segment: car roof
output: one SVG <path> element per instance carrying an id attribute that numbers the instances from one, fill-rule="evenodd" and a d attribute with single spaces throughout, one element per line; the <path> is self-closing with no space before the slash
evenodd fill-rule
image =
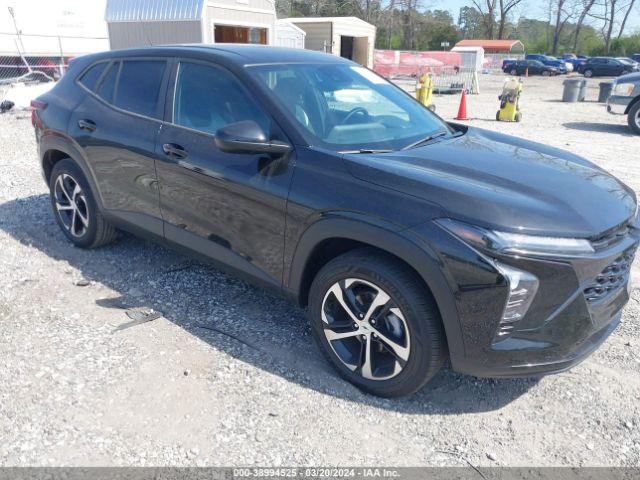
<path id="1" fill-rule="evenodd" d="M 325 53 L 303 49 L 244 44 L 184 44 L 178 45 L 151 46 L 138 48 L 116 50 L 90 55 L 86 58 L 99 59 L 115 57 L 148 56 L 181 56 L 219 59 L 223 58 L 228 62 L 239 65 L 285 63 L 342 63 L 351 64 L 352 62 L 346 59 Z"/>

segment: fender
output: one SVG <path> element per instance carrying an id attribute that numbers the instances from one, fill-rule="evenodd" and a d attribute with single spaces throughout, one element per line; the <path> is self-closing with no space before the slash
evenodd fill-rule
<path id="1" fill-rule="evenodd" d="M 39 140 L 39 150 L 40 164 L 44 177 L 44 162 L 45 154 L 51 150 L 58 150 L 68 155 L 79 166 L 90 185 L 91 189 L 98 204 L 99 208 L 103 209 L 103 204 L 101 192 L 97 187 L 97 183 L 93 172 L 90 168 L 87 160 L 81 149 L 75 143 L 71 138 L 59 132 L 51 130 L 45 130 Z"/>
<path id="2" fill-rule="evenodd" d="M 635 104 L 640 102 L 640 96 L 637 96 L 629 103 L 624 112 L 624 114 L 628 114 L 629 113 L 631 109 Z"/>
<path id="3" fill-rule="evenodd" d="M 350 215 L 349 217 L 341 216 L 325 217 L 309 226 L 300 237 L 291 263 L 289 281 L 285 287 L 296 299 L 301 300 L 305 268 L 309 258 L 317 245 L 325 240 L 340 238 L 358 241 L 385 251 L 398 257 L 414 268 L 429 287 L 439 308 L 446 334 L 451 356 L 464 356 L 463 337 L 451 289 L 442 273 L 435 253 L 427 245 L 415 243 L 410 230 L 387 229 L 383 224 L 374 224 L 358 215 Z"/>

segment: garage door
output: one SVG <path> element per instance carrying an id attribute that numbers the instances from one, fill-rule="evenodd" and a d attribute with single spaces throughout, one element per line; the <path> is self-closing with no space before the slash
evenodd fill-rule
<path id="1" fill-rule="evenodd" d="M 267 44 L 267 28 L 231 26 L 224 25 L 214 25 L 214 33 L 215 43 L 234 43 Z"/>

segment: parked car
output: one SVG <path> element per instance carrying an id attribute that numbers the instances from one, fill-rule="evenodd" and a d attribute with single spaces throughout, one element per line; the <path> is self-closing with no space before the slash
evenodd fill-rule
<path id="1" fill-rule="evenodd" d="M 629 65 L 636 71 L 638 71 L 640 67 L 640 64 L 636 61 L 628 57 L 617 57 L 618 60 L 624 64 Z"/>
<path id="2" fill-rule="evenodd" d="M 633 73 L 619 77 L 614 81 L 611 94 L 607 101 L 607 112 L 614 114 L 626 114 L 629 126 L 635 133 L 640 135 L 640 73 Z"/>
<path id="3" fill-rule="evenodd" d="M 528 70 L 528 74 L 533 75 L 540 75 L 545 76 L 556 75 L 560 73 L 558 69 L 554 67 L 547 66 L 536 60 L 520 60 L 502 67 L 504 72 L 513 75 L 524 75 Z"/>
<path id="4" fill-rule="evenodd" d="M 592 57 L 587 60 L 584 65 L 578 67 L 577 71 L 586 77 L 599 76 L 618 76 L 635 71 L 635 67 L 631 65 L 622 62 L 616 58 L 606 57 Z"/>
<path id="5" fill-rule="evenodd" d="M 568 72 L 568 69 L 565 61 L 546 55 L 542 54 L 528 54 L 525 56 L 525 60 L 535 60 L 539 61 L 545 65 L 557 68 L 560 72 L 560 73 L 564 74 Z"/>
<path id="6" fill-rule="evenodd" d="M 281 294 L 307 309 L 314 337 L 339 374 L 367 392 L 385 396 L 405 395 L 424 386 L 449 356 L 454 370 L 476 376 L 505 377 L 538 375 L 568 369 L 593 352 L 617 326 L 626 301 L 629 269 L 638 245 L 637 202 L 633 190 L 597 166 L 572 153 L 522 139 L 440 119 L 399 88 L 354 62 L 318 52 L 251 45 L 216 44 L 118 50 L 77 58 L 54 88 L 33 101 L 32 121 L 55 220 L 71 244 L 89 249 L 113 242 L 119 228 L 186 250 Z"/>
<path id="7" fill-rule="evenodd" d="M 586 58 L 577 56 L 575 54 L 569 53 L 570 54 L 565 53 L 559 59 L 563 61 L 572 65 L 574 71 L 575 70 L 576 70 L 578 66 L 584 64 L 586 60 Z"/>

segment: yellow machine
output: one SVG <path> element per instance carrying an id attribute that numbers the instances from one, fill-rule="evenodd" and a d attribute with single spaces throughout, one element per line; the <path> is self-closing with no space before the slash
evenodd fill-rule
<path id="1" fill-rule="evenodd" d="M 500 108 L 496 115 L 496 120 L 501 121 L 520 122 L 522 118 L 522 114 L 520 110 L 519 103 L 520 95 L 523 89 L 523 85 L 522 80 L 513 77 L 506 80 L 504 84 L 502 93 L 499 97 L 500 102 Z"/>
<path id="2" fill-rule="evenodd" d="M 430 110 L 435 112 L 435 106 L 433 103 L 433 81 L 430 74 L 423 74 L 419 79 L 416 85 L 416 97 L 419 102 Z"/>

